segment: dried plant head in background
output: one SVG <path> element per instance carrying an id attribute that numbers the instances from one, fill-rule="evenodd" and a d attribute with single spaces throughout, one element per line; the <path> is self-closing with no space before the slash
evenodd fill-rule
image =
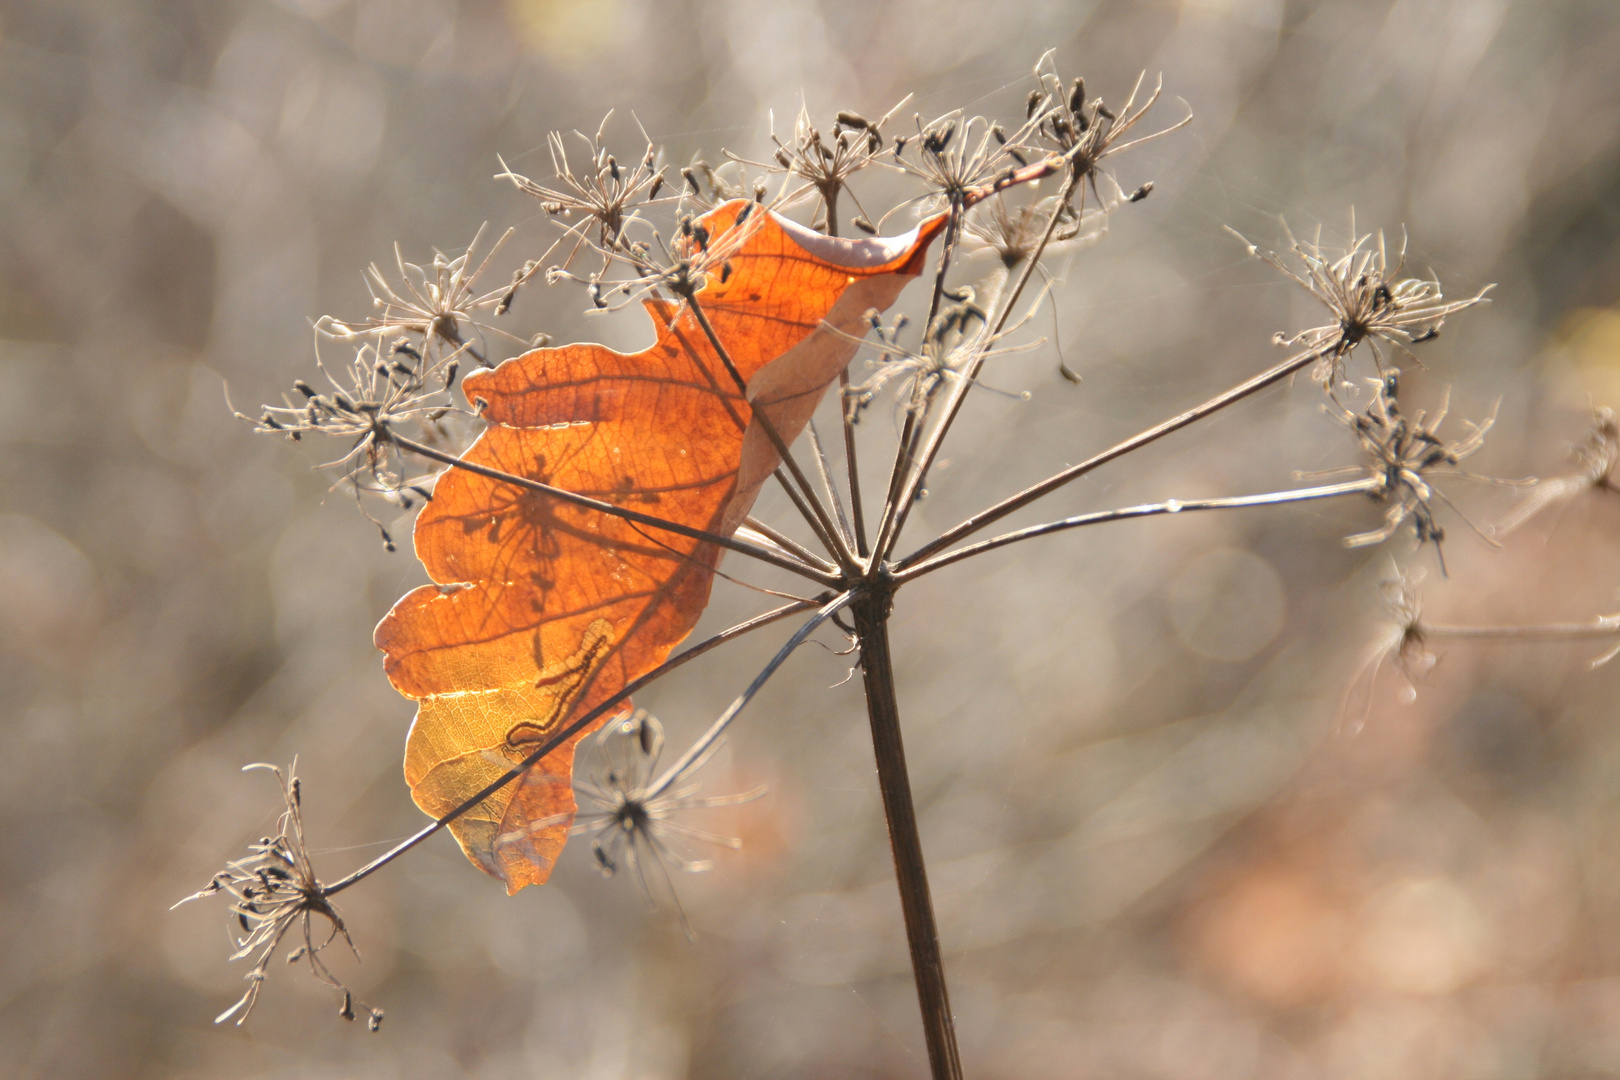
<path id="1" fill-rule="evenodd" d="M 1616 465 L 1620 462 L 1620 424 L 1613 409 L 1598 406 L 1594 411 L 1590 432 L 1584 444 L 1574 447 L 1572 452 L 1577 464 L 1577 471 L 1571 475 L 1537 481 L 1519 506 L 1493 529 L 1496 534 L 1504 536 L 1552 505 L 1566 502 L 1589 490 L 1612 493 L 1620 491 L 1620 483 L 1615 476 Z"/>
<path id="2" fill-rule="evenodd" d="M 679 840 L 698 841 L 733 850 L 741 848 L 741 840 L 700 829 L 673 819 L 679 811 L 739 805 L 759 798 L 767 792 L 763 786 L 735 795 L 699 797 L 700 783 L 689 779 L 708 762 L 723 743 L 717 740 L 672 777 L 659 777 L 656 768 L 665 742 L 661 723 L 641 709 L 608 724 L 593 739 L 597 757 L 584 778 L 575 778 L 575 789 L 585 802 L 570 833 L 592 836 L 591 851 L 598 867 L 608 877 L 623 867 L 631 870 L 650 906 L 672 905 L 688 938 L 695 936 L 680 904 L 670 872 L 671 868 L 689 873 L 704 872 L 713 866 L 712 860 L 686 858 L 675 847 Z"/>
<path id="3" fill-rule="evenodd" d="M 1107 233 L 1109 212 L 1118 202 L 1080 211 L 1067 204 L 1057 207 L 1055 197 L 1015 204 L 1007 195 L 999 194 L 975 207 L 966 220 L 963 233 L 967 239 L 995 253 L 1009 273 L 1039 249 L 1054 208 L 1060 214 L 1060 223 L 1047 242 L 1045 254 L 1055 254 L 1093 243 Z"/>
<path id="4" fill-rule="evenodd" d="M 1105 159 L 1173 132 L 1192 121 L 1191 108 L 1182 119 L 1166 127 L 1134 138 L 1126 138 L 1158 101 L 1163 89 L 1162 76 L 1144 102 L 1137 103 L 1146 74 L 1139 75 L 1126 101 L 1116 113 L 1099 97 L 1088 98 L 1084 78 L 1077 77 L 1067 85 L 1053 65 L 1051 50 L 1040 59 L 1035 70 L 1042 89 L 1031 91 L 1025 106 L 1036 144 L 1064 158 L 1071 174 L 1086 185 L 1075 184 L 1075 194 L 1082 195 L 1087 187 L 1100 206 L 1106 208 L 1119 199 L 1123 189 L 1102 166 Z M 1123 197 L 1129 201 L 1140 201 L 1150 193 L 1153 185 L 1147 182 Z"/>
<path id="5" fill-rule="evenodd" d="M 876 311 L 867 314 L 873 337 L 865 340 L 877 355 L 869 359 L 871 374 L 860 382 L 852 384 L 844 391 L 846 410 L 854 423 L 866 409 L 889 384 L 898 384 L 894 405 L 904 414 L 919 415 L 926 412 L 944 386 L 961 379 L 966 369 L 975 363 L 999 355 L 1027 351 L 1045 344 L 1044 340 L 1021 345 L 997 347 L 996 343 L 1019 331 L 1039 312 L 1039 299 L 1017 323 L 991 336 L 985 310 L 973 286 L 944 291 L 944 303 L 920 346 L 915 349 L 902 343 L 901 334 L 908 324 L 903 315 L 885 325 Z M 1008 395 L 1027 401 L 1032 396 L 1026 391 Z"/>
<path id="6" fill-rule="evenodd" d="M 1042 114 L 1036 113 L 1010 135 L 998 124 L 981 116 L 964 117 L 962 110 L 954 110 L 924 125 L 919 115 L 914 118 L 916 135 L 896 138 L 888 166 L 924 182 L 931 191 L 913 200 L 925 214 L 948 207 L 960 209 L 968 204 L 974 192 L 1016 176 L 1020 169 L 1030 166 L 1031 158 L 1041 159 L 1049 156 L 1030 143 Z M 907 149 L 914 145 L 916 149 L 907 157 Z"/>
<path id="7" fill-rule="evenodd" d="M 790 143 L 784 143 L 774 130 L 774 114 L 769 137 L 776 147 L 772 163 L 755 161 L 726 151 L 729 160 L 802 179 L 821 199 L 820 212 L 811 227 L 837 236 L 839 227 L 838 206 L 841 194 L 848 191 L 859 212 L 852 223 L 867 234 L 876 234 L 877 227 L 855 193 L 847 187 L 852 176 L 874 163 L 885 148 L 882 128 L 911 97 L 907 96 L 875 121 L 848 109 L 838 112 L 826 139 L 812 121 L 805 106 L 799 109 Z M 796 201 L 796 194 L 788 191 L 777 204 L 784 208 Z"/>
<path id="8" fill-rule="evenodd" d="M 1373 391 L 1371 400 L 1363 412 L 1353 412 L 1334 400 L 1337 418 L 1355 434 L 1365 457 L 1364 472 L 1381 483 L 1369 496 L 1386 504 L 1384 526 L 1345 538 L 1346 546 L 1356 547 L 1385 542 L 1406 520 L 1412 520 L 1418 545 L 1434 541 L 1438 553 L 1446 532 L 1436 519 L 1435 502 L 1445 503 L 1489 543 L 1496 543 L 1474 524 L 1431 481 L 1434 476 L 1457 476 L 1490 483 L 1517 483 L 1478 475 L 1458 468 L 1459 463 L 1479 450 L 1495 420 L 1495 406 L 1483 423 L 1464 422 L 1469 431 L 1464 438 L 1447 443 L 1438 432 L 1447 415 L 1449 394 L 1432 417 L 1424 409 L 1409 418 L 1402 412 L 1398 398 L 1399 370 L 1391 368 L 1375 379 L 1367 380 Z M 1445 560 L 1440 552 L 1442 573 Z"/>
<path id="9" fill-rule="evenodd" d="M 509 228 L 480 259 L 477 249 L 487 226 L 481 226 L 462 255 L 451 258 L 436 250 L 428 268 L 405 261 L 397 243 L 394 250 L 399 285 L 392 284 L 375 263 L 368 268 L 367 281 L 377 313 L 363 322 L 348 322 L 327 316 L 317 321 L 317 329 L 330 338 L 348 341 L 362 337 L 380 340 L 401 334 L 422 353 L 430 367 L 453 364 L 464 351 L 481 366 L 492 366 L 487 350 L 471 339 L 469 330 L 481 337 L 492 332 L 525 348 L 528 343 L 482 320 L 482 313 L 505 314 L 516 292 L 535 273 L 540 261 L 532 261 L 515 274 L 510 285 L 479 292 L 479 281 L 515 231 Z"/>
<path id="10" fill-rule="evenodd" d="M 558 187 L 547 187 L 511 170 L 503 160 L 497 179 L 509 179 L 522 191 L 538 199 L 545 213 L 566 223 L 564 241 L 572 239 L 572 247 L 560 268 L 566 270 L 582 247 L 588 243 L 605 252 L 623 252 L 627 250 L 626 225 L 636 216 L 639 204 L 648 204 L 657 199 L 665 183 L 665 169 L 658 166 L 658 152 L 650 137 L 635 167 L 622 166 L 606 147 L 603 136 L 614 112 L 610 110 L 604 117 L 594 138 L 577 131 L 572 133 L 586 144 L 587 166 L 583 174 L 575 174 L 568 158 L 563 133 L 552 130 L 546 138 Z"/>
<path id="11" fill-rule="evenodd" d="M 340 1016 L 355 1020 L 357 1004 L 368 1016 L 368 1028 L 379 1030 L 384 1012 L 359 1003 L 350 990 L 333 974 L 319 954 L 339 937 L 358 960 L 359 954 L 341 917 L 317 879 L 308 853 L 301 814 L 301 792 L 295 764 L 285 773 L 274 765 L 258 763 L 243 768 L 271 770 L 281 785 L 284 804 L 276 835 L 249 845 L 251 855 L 231 862 L 204 888 L 179 904 L 224 892 L 232 898 L 230 913 L 242 931 L 230 960 L 254 958 L 254 966 L 245 977 L 251 984 L 240 999 L 215 1019 L 216 1024 L 232 1018 L 241 1026 L 253 1009 L 275 954 L 285 937 L 297 927 L 301 943 L 286 955 L 287 963 L 306 962 L 312 976 L 341 994 Z M 316 927 L 315 917 L 325 920 L 324 926 Z"/>
<path id="12" fill-rule="evenodd" d="M 1306 290 L 1329 310 L 1334 322 L 1288 335 L 1280 331 L 1273 340 L 1284 347 L 1304 347 L 1320 355 L 1311 376 L 1329 390 L 1345 382 L 1345 363 L 1357 347 L 1366 342 L 1372 349 L 1377 370 L 1383 372 L 1386 362 L 1378 344 L 1380 340 L 1412 356 L 1409 346 L 1436 338 L 1448 315 L 1484 301 L 1491 285 L 1464 300 L 1446 301 L 1438 281 L 1401 277 L 1406 255 L 1405 230 L 1394 264 L 1390 264 L 1383 231 L 1357 236 L 1352 212 L 1349 248 L 1333 254 L 1320 246 L 1320 229 L 1313 240 L 1300 242 L 1282 222 L 1289 246 L 1285 254 L 1264 250 L 1230 227 L 1226 230 L 1242 242 L 1250 255 L 1265 261 Z M 1284 256 L 1292 255 L 1299 265 L 1297 270 Z"/>
<path id="13" fill-rule="evenodd" d="M 1426 574 L 1422 567 L 1406 570 L 1394 565 L 1393 576 L 1380 582 L 1382 603 L 1387 619 L 1362 663 L 1346 688 L 1339 713 L 1340 727 L 1350 734 L 1360 732 L 1370 714 L 1374 702 L 1378 676 L 1386 663 L 1392 663 L 1403 679 L 1402 700 L 1409 704 L 1417 698 L 1417 681 L 1434 668 L 1438 658 L 1427 646 L 1428 633 L 1421 620 L 1422 608 L 1418 587 Z M 1347 721 L 1350 704 L 1359 689 L 1365 694 L 1364 708 L 1352 724 Z"/>

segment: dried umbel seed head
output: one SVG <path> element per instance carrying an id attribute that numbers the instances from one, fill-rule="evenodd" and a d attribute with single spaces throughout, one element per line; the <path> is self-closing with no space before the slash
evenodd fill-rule
<path id="1" fill-rule="evenodd" d="M 358 960 L 358 954 L 348 930 L 323 885 L 316 879 L 309 856 L 301 814 L 301 786 L 294 767 L 285 772 L 271 764 L 254 764 L 243 770 L 264 769 L 273 773 L 281 785 L 284 804 L 277 835 L 249 845 L 250 855 L 230 862 L 205 888 L 174 905 L 218 894 L 230 896 L 232 921 L 242 931 L 230 960 L 253 958 L 255 964 L 245 977 L 250 985 L 241 998 L 215 1019 L 216 1024 L 234 1018 L 237 1025 L 244 1023 L 255 1005 L 278 947 L 295 929 L 300 943 L 286 954 L 288 964 L 305 963 L 314 977 L 341 994 L 340 1016 L 353 1021 L 357 1002 L 349 988 L 336 978 L 320 955 L 335 939 L 341 938 Z M 371 1031 L 380 1029 L 382 1011 L 361 1004 Z"/>
<path id="2" fill-rule="evenodd" d="M 590 835 L 593 859 L 604 875 L 611 876 L 624 867 L 634 875 L 650 905 L 657 906 L 663 901 L 673 906 L 687 935 L 693 936 L 673 887 L 670 871 L 701 872 L 712 867 L 712 861 L 686 858 L 677 848 L 682 841 L 697 841 L 734 850 L 742 846 L 739 839 L 721 836 L 676 820 L 680 811 L 740 805 L 765 795 L 765 787 L 734 795 L 702 797 L 697 794 L 700 785 L 691 779 L 721 745 L 718 740 L 672 776 L 660 777 L 657 770 L 664 743 L 662 724 L 643 709 L 607 723 L 594 739 L 595 761 L 583 779 L 575 779 L 575 789 L 583 804 L 570 833 Z M 531 828 L 556 822 L 534 823 Z"/>
<path id="3" fill-rule="evenodd" d="M 1135 138 L 1127 138 L 1157 102 L 1162 92 L 1162 78 L 1144 100 L 1139 101 L 1145 74 L 1139 77 L 1122 109 L 1115 113 L 1099 98 L 1088 98 L 1084 79 L 1077 78 L 1067 85 L 1052 65 L 1052 52 L 1046 53 L 1036 65 L 1035 74 L 1043 90 L 1031 93 L 1027 104 L 1032 143 L 1061 157 L 1076 180 L 1075 195 L 1087 190 L 1102 205 L 1110 204 L 1108 188 L 1119 187 L 1110 177 L 1106 177 L 1102 166 L 1104 159 L 1172 132 L 1191 122 L 1191 112 L 1172 125 Z M 1152 189 L 1150 182 L 1136 189 L 1126 200 L 1139 203 Z"/>
<path id="4" fill-rule="evenodd" d="M 1423 568 L 1403 570 L 1396 566 L 1393 576 L 1380 582 L 1383 605 L 1387 618 L 1356 674 L 1346 688 L 1340 711 L 1340 722 L 1352 733 L 1361 730 L 1371 712 L 1380 674 L 1386 663 L 1392 663 L 1404 680 L 1401 697 L 1408 704 L 1416 699 L 1418 681 L 1434 668 L 1438 658 L 1427 646 L 1428 633 L 1421 619 L 1422 607 L 1418 587 L 1424 576 Z M 1364 695 L 1364 705 L 1352 721 L 1349 716 L 1351 700 Z"/>
<path id="5" fill-rule="evenodd" d="M 604 117 L 594 138 L 575 132 L 586 148 L 587 160 L 583 171 L 576 174 L 570 162 L 562 132 L 549 132 L 547 141 L 558 186 L 548 187 L 516 173 L 502 163 L 501 178 L 509 179 L 521 190 L 539 200 L 547 215 L 566 220 L 565 240 L 572 238 L 573 247 L 561 266 L 566 269 L 583 246 L 595 246 L 608 255 L 623 250 L 628 240 L 624 232 L 642 207 L 656 199 L 665 182 L 665 170 L 657 164 L 659 154 L 649 138 L 634 170 L 622 166 L 603 144 L 606 128 L 614 113 L 610 110 Z"/>
<path id="6" fill-rule="evenodd" d="M 852 111 L 839 111 L 827 136 L 814 125 L 806 109 L 800 108 L 791 137 L 785 141 L 772 130 L 769 137 L 776 146 L 770 163 L 759 162 L 728 152 L 727 156 L 733 161 L 756 166 L 802 179 L 821 196 L 822 204 L 822 225 L 826 232 L 837 234 L 837 204 L 851 177 L 871 165 L 884 148 L 882 130 L 909 96 L 874 121 Z M 865 209 L 851 192 L 861 216 L 858 220 L 870 221 Z"/>
<path id="7" fill-rule="evenodd" d="M 1384 542 L 1408 519 L 1413 523 L 1418 544 L 1434 542 L 1438 550 L 1446 532 L 1436 519 L 1435 504 L 1441 502 L 1455 510 L 1454 504 L 1432 484 L 1433 477 L 1450 475 L 1492 483 L 1522 483 L 1481 476 L 1458 468 L 1461 462 L 1479 450 L 1495 419 L 1495 408 L 1481 424 L 1465 422 L 1469 434 L 1449 442 L 1438 434 L 1449 409 L 1445 399 L 1432 417 L 1423 409 L 1408 417 L 1403 413 L 1398 399 L 1399 371 L 1389 368 L 1381 377 L 1368 381 L 1374 393 L 1364 412 L 1354 412 L 1335 403 L 1337 418 L 1355 434 L 1363 453 L 1365 473 L 1378 484 L 1368 493 L 1386 506 L 1384 526 L 1345 538 L 1345 545 L 1355 547 Z M 1463 520 L 1490 544 L 1495 542 L 1459 512 Z"/>
<path id="8" fill-rule="evenodd" d="M 1410 354 L 1410 346 L 1436 338 L 1447 316 L 1483 302 L 1492 285 L 1484 287 L 1474 296 L 1447 302 L 1438 281 L 1401 277 L 1406 255 L 1406 233 L 1392 265 L 1382 231 L 1357 236 L 1352 212 L 1349 247 L 1335 253 L 1322 249 L 1319 238 L 1300 242 L 1283 224 L 1288 240 L 1287 255 L 1263 250 L 1233 229 L 1226 230 L 1243 242 L 1250 255 L 1268 263 L 1315 297 L 1330 312 L 1333 322 L 1290 334 L 1278 333 L 1274 339 L 1278 345 L 1304 348 L 1319 356 L 1311 375 L 1329 389 L 1344 382 L 1346 361 L 1358 346 L 1366 342 L 1373 350 L 1377 371 L 1386 367 L 1380 341 Z"/>
<path id="9" fill-rule="evenodd" d="M 1015 205 L 1004 195 L 998 195 L 975 206 L 966 219 L 963 232 L 967 238 L 994 251 L 1010 272 L 1039 251 L 1051 254 L 1084 246 L 1102 237 L 1108 229 L 1107 208 L 1089 209 L 1079 213 L 1071 204 L 1058 205 L 1055 198 L 1025 202 Z M 1054 210 L 1059 216 L 1043 250 L 1042 242 Z"/>
<path id="10" fill-rule="evenodd" d="M 1030 143 L 1039 120 L 1033 117 L 1011 134 L 982 116 L 964 118 L 959 111 L 952 111 L 924 125 L 919 116 L 915 117 L 916 134 L 905 140 L 897 140 L 891 161 L 887 164 L 928 184 L 932 192 L 923 202 L 923 210 L 945 207 L 965 208 L 983 197 L 987 192 L 1016 182 L 1032 159 L 1041 160 L 1051 156 Z M 918 149 L 909 157 L 903 155 L 907 145 L 914 142 Z"/>
<path id="11" fill-rule="evenodd" d="M 1496 534 L 1503 535 L 1517 528 L 1548 507 L 1566 502 L 1587 491 L 1620 492 L 1620 480 L 1616 476 L 1616 468 L 1620 463 L 1620 424 L 1613 409 L 1599 406 L 1594 410 L 1591 427 L 1584 443 L 1571 449 L 1578 468 L 1574 474 L 1536 481 L 1518 507 L 1493 529 Z"/>

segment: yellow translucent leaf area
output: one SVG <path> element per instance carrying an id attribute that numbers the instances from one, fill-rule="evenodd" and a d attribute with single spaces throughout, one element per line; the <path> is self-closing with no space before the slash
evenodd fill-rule
<path id="1" fill-rule="evenodd" d="M 463 459 L 729 538 L 779 461 L 767 436 L 753 422 L 753 408 L 764 409 L 787 442 L 797 436 L 828 385 L 853 357 L 866 310 L 887 308 L 922 268 L 927 247 L 944 223 L 935 217 L 901 238 L 847 240 L 823 237 L 738 199 L 704 215 L 710 251 L 730 254 L 712 267 L 697 300 L 749 389 L 746 401 L 687 306 L 649 301 L 657 339 L 644 351 L 628 355 L 591 343 L 535 350 L 465 379 L 468 400 L 482 400 L 488 426 Z M 375 631 L 393 685 L 420 704 L 406 747 L 405 773 L 416 803 L 429 815 L 441 817 L 520 762 L 548 736 L 662 662 L 693 627 L 706 604 L 720 548 L 453 468 L 442 477 L 415 527 L 415 548 L 434 583 L 403 596 Z M 547 880 L 575 812 L 570 780 L 574 748 L 583 731 L 449 826 L 471 861 L 515 890 Z"/>

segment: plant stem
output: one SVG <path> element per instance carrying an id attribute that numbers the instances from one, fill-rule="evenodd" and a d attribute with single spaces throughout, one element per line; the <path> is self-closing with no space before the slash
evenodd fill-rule
<path id="1" fill-rule="evenodd" d="M 1064 470 L 976 514 L 904 558 L 896 565 L 903 566 L 912 565 L 1093 470 L 1199 420 L 1291 375 L 1322 356 L 1334 346 L 1330 345 L 1297 354 L 1193 408 L 1125 440 L 1085 461 Z"/>
<path id="2" fill-rule="evenodd" d="M 779 547 L 810 565 L 830 574 L 837 574 L 837 568 L 770 525 L 750 515 L 744 519 L 744 524 L 762 535 Z"/>
<path id="3" fill-rule="evenodd" d="M 924 424 L 922 403 L 914 400 L 908 408 L 891 470 L 884 506 L 873 548 L 875 565 L 883 562 L 893 544 L 885 538 L 891 536 L 898 499 L 908 477 L 917 439 Z M 932 287 L 929 311 L 923 330 L 925 341 L 931 332 L 942 303 L 945 280 L 951 266 L 963 210 L 961 206 L 953 203 L 942 242 L 940 260 Z"/>
<path id="4" fill-rule="evenodd" d="M 1325 499 L 1354 494 L 1368 494 L 1382 489 L 1383 480 L 1373 477 L 1332 485 L 1252 495 L 1189 500 L 1172 500 L 1074 516 L 1004 534 L 967 547 L 912 564 L 903 563 L 894 576 L 897 584 L 908 582 L 934 570 L 1006 545 L 1069 529 L 1108 522 L 1192 511 L 1246 508 Z"/>
<path id="5" fill-rule="evenodd" d="M 907 771 L 887 631 L 889 596 L 864 593 L 852 610 L 860 642 L 861 663 L 879 781 L 890 836 L 901 903 L 933 1080 L 960 1080 L 962 1073 L 933 909 Z"/>
<path id="6" fill-rule="evenodd" d="M 689 289 L 680 293 L 710 343 L 750 407 L 752 417 L 770 440 L 782 464 L 789 470 L 807 506 L 800 504 L 799 508 L 828 551 L 847 572 L 856 569 L 853 555 L 782 437 L 767 412 L 768 403 L 756 404 L 747 398 L 747 384 L 717 334 L 694 290 Z"/>
<path id="7" fill-rule="evenodd" d="M 828 601 L 785 643 L 773 658 L 700 738 L 644 792 L 644 799 L 657 798 L 681 777 L 684 772 L 705 755 L 736 717 L 795 650 L 824 622 L 851 603 L 854 594 L 846 592 Z"/>
<path id="8" fill-rule="evenodd" d="M 497 779 L 450 811 L 352 873 L 323 889 L 323 896 L 331 896 L 357 883 L 407 852 L 519 777 L 568 739 L 646 685 L 719 645 L 783 618 L 814 606 L 811 602 L 796 601 L 731 627 L 677 654 L 637 679 L 548 738 L 535 750 Z"/>
<path id="9" fill-rule="evenodd" d="M 829 504 L 833 510 L 841 533 L 848 543 L 853 541 L 853 533 L 832 475 L 832 470 L 818 434 L 813 418 L 807 424 L 805 430 L 811 446 L 821 482 L 828 496 Z"/>
<path id="10" fill-rule="evenodd" d="M 853 424 L 849 416 L 847 397 L 849 385 L 848 365 L 839 374 L 840 387 L 839 408 L 844 439 L 851 507 L 852 528 L 859 558 L 864 560 L 869 554 L 860 485 L 857 452 Z"/>
<path id="11" fill-rule="evenodd" d="M 733 550 L 798 574 L 829 587 L 839 585 L 840 578 L 758 546 L 629 509 L 466 460 L 400 435 L 390 429 L 386 434 L 387 441 L 411 453 L 500 482 L 553 497 L 567 503 Z"/>
<path id="12" fill-rule="evenodd" d="M 994 344 L 1038 265 L 1057 227 L 1062 211 L 1078 181 L 1078 174 L 1071 174 L 1058 193 L 1053 209 L 1039 244 L 1026 260 L 1020 275 L 993 323 L 984 328 L 980 336 L 980 348 L 952 389 L 941 418 L 930 432 L 914 467 L 901 475 L 897 461 L 898 483 L 891 482 L 890 498 L 874 549 L 876 560 L 886 560 L 897 542 L 917 493 L 982 366 L 988 349 Z M 911 462 L 911 448 L 903 446 L 908 467 Z M 1084 191 L 1082 186 L 1080 207 L 1075 212 L 1083 215 Z M 936 286 L 942 287 L 942 276 Z"/>
<path id="13" fill-rule="evenodd" d="M 1460 626 L 1420 624 L 1422 633 L 1428 637 L 1471 638 L 1512 638 L 1554 640 L 1559 639 L 1588 639 L 1620 636 L 1620 616 L 1607 616 L 1585 623 L 1508 626 Z"/>

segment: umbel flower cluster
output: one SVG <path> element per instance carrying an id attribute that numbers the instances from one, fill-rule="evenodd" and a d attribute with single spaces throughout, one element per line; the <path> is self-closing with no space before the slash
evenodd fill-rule
<path id="1" fill-rule="evenodd" d="M 960 1077 L 955 1033 L 905 760 L 887 623 L 909 582 L 998 548 L 1107 522 L 1196 511 L 1284 512 L 1285 504 L 1351 497 L 1381 506 L 1382 521 L 1345 538 L 1355 548 L 1406 536 L 1438 550 L 1455 507 L 1441 484 L 1478 477 L 1460 466 L 1483 447 L 1492 419 L 1444 436 L 1445 404 L 1431 413 L 1406 403 L 1393 360 L 1437 338 L 1448 318 L 1484 302 L 1488 289 L 1451 300 L 1436 279 L 1405 276 L 1406 240 L 1391 254 L 1382 233 L 1351 234 L 1340 251 L 1289 236 L 1281 254 L 1243 243 L 1321 304 L 1322 322 L 1275 336 L 1289 355 L 1231 387 L 992 504 L 906 550 L 905 528 L 968 394 L 982 388 L 986 364 L 1012 351 L 1055 348 L 1029 329 L 1050 290 L 1030 287 L 1057 250 L 1075 251 L 1106 236 L 1110 217 L 1144 203 L 1153 182 L 1115 178 L 1130 150 L 1189 124 L 1191 113 L 1154 128 L 1162 83 L 1139 80 L 1116 109 L 1079 79 L 1063 79 L 1045 55 L 1017 120 L 950 112 L 930 120 L 842 111 L 825 127 L 801 110 L 788 137 L 770 131 L 767 151 L 675 165 L 646 133 L 623 159 L 608 149 L 606 119 L 594 136 L 554 134 L 548 141 L 554 176 L 540 180 L 501 170 L 559 229 L 554 243 L 536 257 L 507 261 L 491 285 L 510 231 L 484 253 L 478 236 L 463 254 L 368 271 L 375 310 L 365 319 L 316 322 L 318 386 L 299 379 L 284 400 L 247 419 L 257 431 L 298 441 L 325 434 L 342 450 L 324 466 L 361 499 L 379 500 L 397 520 L 472 475 L 494 484 L 507 501 L 477 520 L 506 560 L 522 545 L 497 528 L 509 508 L 533 534 L 528 554 L 540 558 L 604 523 L 629 523 L 637 542 L 687 573 L 700 550 L 728 549 L 728 583 L 757 563 L 793 574 L 800 591 L 756 589 L 779 606 L 629 673 L 614 691 L 589 694 L 594 654 L 582 645 L 578 661 L 544 660 L 536 637 L 534 694 L 561 702 L 556 717 L 526 721 L 524 739 L 482 751 L 495 776 L 458 804 L 437 806 L 421 832 L 329 886 L 318 882 L 306 851 L 296 778 L 285 779 L 281 835 L 259 842 L 197 895 L 227 894 L 244 935 L 235 957 L 254 961 L 248 994 L 221 1018 L 246 1019 L 283 939 L 296 930 L 296 955 L 353 1010 L 352 995 L 319 959 L 322 947 L 349 933 L 330 900 L 447 827 L 469 845 L 463 817 L 554 781 L 544 762 L 598 724 L 572 786 L 585 805 L 576 820 L 571 794 L 552 812 L 484 830 L 494 847 L 530 846 L 557 829 L 588 835 L 590 857 L 609 876 L 626 867 L 652 903 L 674 906 L 673 872 L 704 870 L 690 844 L 735 848 L 737 841 L 692 824 L 688 816 L 762 795 L 699 796 L 695 778 L 754 695 L 800 645 L 829 623 L 844 634 L 861 675 L 933 1076 Z M 542 281 L 596 313 L 644 300 L 693 357 L 710 358 L 711 391 L 776 454 L 758 480 L 779 484 L 800 519 L 787 526 L 748 517 L 725 530 L 661 516 L 665 504 L 628 483 L 605 493 L 557 486 L 542 453 L 537 465 L 462 457 L 493 405 L 457 378 L 517 358 L 476 385 L 518 368 L 543 381 L 566 364 L 521 366 L 546 337 L 506 329 L 519 295 Z M 1072 482 L 1308 371 L 1347 437 L 1337 483 L 1097 510 L 981 538 L 982 532 Z M 732 283 L 768 221 L 799 246 L 803 263 L 842 251 L 840 268 L 895 264 L 924 280 L 917 311 L 807 326 L 819 351 L 867 349 L 837 380 L 836 436 L 805 423 L 802 437 L 741 373 L 738 342 L 718 332 L 712 297 Z M 797 615 L 799 628 L 703 735 L 660 772 L 664 728 L 627 699 L 666 672 L 732 640 Z M 1574 476 L 1536 485 L 1497 536 L 1554 502 L 1615 490 L 1615 415 L 1600 410 Z M 1370 678 L 1387 655 L 1414 681 L 1428 665 L 1428 642 L 1491 632 L 1420 624 L 1414 576 L 1403 571 L 1393 592 L 1398 630 L 1378 643 Z M 863 490 L 858 459 L 870 431 L 896 438 L 886 484 Z M 1537 628 L 1494 628 L 1498 636 L 1607 637 L 1620 632 L 1620 619 Z M 892 208 L 871 205 L 867 170 L 884 170 L 913 189 Z M 580 416 L 546 415 L 531 437 L 592 423 L 594 401 Z M 923 218 L 908 244 L 869 237 L 908 215 Z M 990 273 L 975 278 L 963 257 L 976 248 L 993 252 Z M 880 400 L 892 406 L 893 425 L 856 423 Z M 1058 370 L 1076 384 L 1080 376 L 1057 355 Z M 349 351 L 340 365 L 322 355 L 335 347 Z"/>

